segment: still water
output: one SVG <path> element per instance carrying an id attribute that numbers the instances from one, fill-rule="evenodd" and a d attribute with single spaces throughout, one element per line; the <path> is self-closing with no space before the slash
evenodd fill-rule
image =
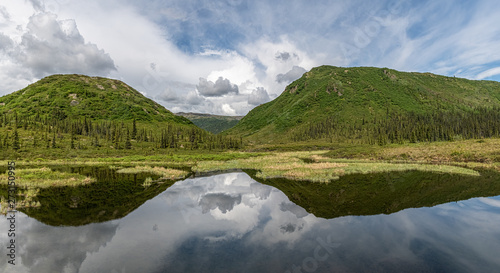
<path id="1" fill-rule="evenodd" d="M 190 178 L 158 189 L 160 192 L 131 207 L 130 212 L 118 213 L 117 219 L 92 221 L 73 220 L 65 225 L 44 220 L 31 211 L 19 212 L 16 216 L 16 266 L 7 265 L 7 256 L 0 256 L 0 272 L 134 272 L 500 272 L 500 196 L 486 198 L 482 197 L 436 205 L 432 207 L 406 208 L 388 214 L 360 213 L 345 213 L 339 208 L 341 216 L 323 217 L 307 212 L 318 209 L 296 205 L 308 196 L 288 196 L 278 188 L 258 182 L 245 173 L 237 172 L 206 177 Z M 0 244 L 3 254 L 6 250 L 8 224 L 5 216 L 0 216 Z M 369 205 L 371 200 L 359 200 Z M 121 205 L 128 206 L 124 199 Z"/>

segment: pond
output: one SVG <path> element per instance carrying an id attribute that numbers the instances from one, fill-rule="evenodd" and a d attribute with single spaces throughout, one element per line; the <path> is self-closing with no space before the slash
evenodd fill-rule
<path id="1" fill-rule="evenodd" d="M 16 215 L 16 266 L 8 265 L 6 255 L 0 255 L 0 272 L 102 272 L 498 272 L 500 265 L 500 188 L 498 177 L 483 175 L 483 179 L 472 185 L 471 178 L 415 172 L 410 172 L 352 176 L 327 184 L 286 181 L 280 179 L 257 181 L 252 172 L 238 172 L 191 178 L 176 182 L 156 184 L 146 188 L 139 185 L 149 175 L 117 177 L 106 169 L 82 169 L 70 170 L 82 173 L 92 171 L 96 175 L 107 176 L 115 182 L 107 186 L 102 181 L 90 186 L 41 192 L 38 197 L 42 207 L 23 210 Z M 4 252 L 7 248 L 8 220 L 0 215 L 0 246 Z"/>

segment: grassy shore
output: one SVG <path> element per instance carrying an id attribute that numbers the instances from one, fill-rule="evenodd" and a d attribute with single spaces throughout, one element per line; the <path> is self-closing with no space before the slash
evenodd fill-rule
<path id="1" fill-rule="evenodd" d="M 199 173 L 237 169 L 253 169 L 258 171 L 258 176 L 262 178 L 282 177 L 295 180 L 305 180 L 325 182 L 337 179 L 341 176 L 348 174 L 414 170 L 477 176 L 480 169 L 488 169 L 500 172 L 500 139 L 485 139 L 457 141 L 380 146 L 372 145 L 337 144 L 323 142 L 285 145 L 264 145 L 252 147 L 245 151 L 230 152 L 167 150 L 151 155 L 119 155 L 97 158 L 76 157 L 45 160 L 40 158 L 34 160 L 19 158 L 15 164 L 21 168 L 31 168 L 25 173 L 19 173 L 19 177 L 34 177 L 30 184 L 38 184 L 37 180 L 46 177 L 45 182 L 40 182 L 40 186 L 65 185 L 72 185 L 88 183 L 88 178 L 83 179 L 67 177 L 62 173 L 50 173 L 43 167 L 53 165 L 100 165 L 113 166 L 121 172 L 146 172 L 157 173 L 171 179 L 180 179 L 186 176 L 188 172 L 176 170 L 183 167 Z M 0 165 L 7 166 L 6 160 Z"/>
<path id="2" fill-rule="evenodd" d="M 211 161 L 199 162 L 192 170 L 203 173 L 220 170 L 243 169 L 249 169 L 258 170 L 257 177 L 266 179 L 280 177 L 293 180 L 307 180 L 317 182 L 327 182 L 335 180 L 344 175 L 360 173 L 364 174 L 369 173 L 399 171 L 407 171 L 411 170 L 479 176 L 479 172 L 469 168 L 447 165 L 439 165 L 419 163 L 407 164 L 354 159 L 335 159 L 324 156 L 329 151 L 315 151 L 311 152 L 289 152 L 275 153 L 268 155 L 244 159 L 225 161 Z"/>

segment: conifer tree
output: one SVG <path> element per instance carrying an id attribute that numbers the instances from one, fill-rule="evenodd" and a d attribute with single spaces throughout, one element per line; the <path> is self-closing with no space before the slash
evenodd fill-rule
<path id="1" fill-rule="evenodd" d="M 129 130 L 127 129 L 126 137 L 125 148 L 126 149 L 131 149 L 132 147 L 131 141 L 130 139 Z"/>
<path id="2" fill-rule="evenodd" d="M 51 148 L 54 148 L 52 149 L 56 148 L 56 140 L 55 129 L 53 132 L 53 136 L 51 146 Z"/>
<path id="3" fill-rule="evenodd" d="M 71 149 L 75 149 L 74 139 L 74 137 L 75 139 L 74 134 L 72 129 L 71 134 L 70 139 L 71 137 L 70 143 L 70 147 Z"/>
<path id="4" fill-rule="evenodd" d="M 7 148 L 9 147 L 9 143 L 8 141 L 9 137 L 9 133 L 7 132 L 4 138 L 3 143 L 3 147 Z"/>
<path id="5" fill-rule="evenodd" d="M 133 121 L 133 125 L 131 139 L 134 139 L 135 140 L 137 136 L 137 129 L 136 124 L 136 120 L 134 117 Z"/>
<path id="6" fill-rule="evenodd" d="M 17 151 L 18 150 L 20 149 L 19 136 L 17 129 L 17 127 L 14 131 L 13 136 L 12 148 Z"/>

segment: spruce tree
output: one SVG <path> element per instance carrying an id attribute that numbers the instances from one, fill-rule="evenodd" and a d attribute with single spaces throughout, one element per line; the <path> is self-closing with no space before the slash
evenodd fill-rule
<path id="1" fill-rule="evenodd" d="M 134 117 L 133 123 L 132 134 L 131 139 L 134 139 L 135 141 L 137 134 L 136 120 Z"/>
<path id="2" fill-rule="evenodd" d="M 9 133 L 7 132 L 4 138 L 3 142 L 3 146 L 6 148 L 10 147 L 9 146 L 9 142 L 8 141 L 9 137 Z"/>
<path id="3" fill-rule="evenodd" d="M 120 138 L 118 128 L 115 127 L 115 130 L 113 140 L 113 145 L 115 149 L 119 149 L 120 148 L 119 144 Z"/>
<path id="4" fill-rule="evenodd" d="M 127 129 L 126 137 L 125 148 L 126 149 L 131 149 L 132 147 L 131 141 L 130 139 L 129 130 Z"/>
<path id="5" fill-rule="evenodd" d="M 19 136 L 17 129 L 14 130 L 12 146 L 15 151 L 16 149 L 16 151 L 20 149 Z"/>
<path id="6" fill-rule="evenodd" d="M 71 149 L 75 149 L 74 138 L 75 138 L 74 135 L 73 130 L 71 133 L 70 147 Z"/>
<path id="7" fill-rule="evenodd" d="M 51 146 L 51 148 L 54 148 L 52 149 L 56 148 L 56 140 L 55 129 L 53 132 L 53 136 Z"/>

